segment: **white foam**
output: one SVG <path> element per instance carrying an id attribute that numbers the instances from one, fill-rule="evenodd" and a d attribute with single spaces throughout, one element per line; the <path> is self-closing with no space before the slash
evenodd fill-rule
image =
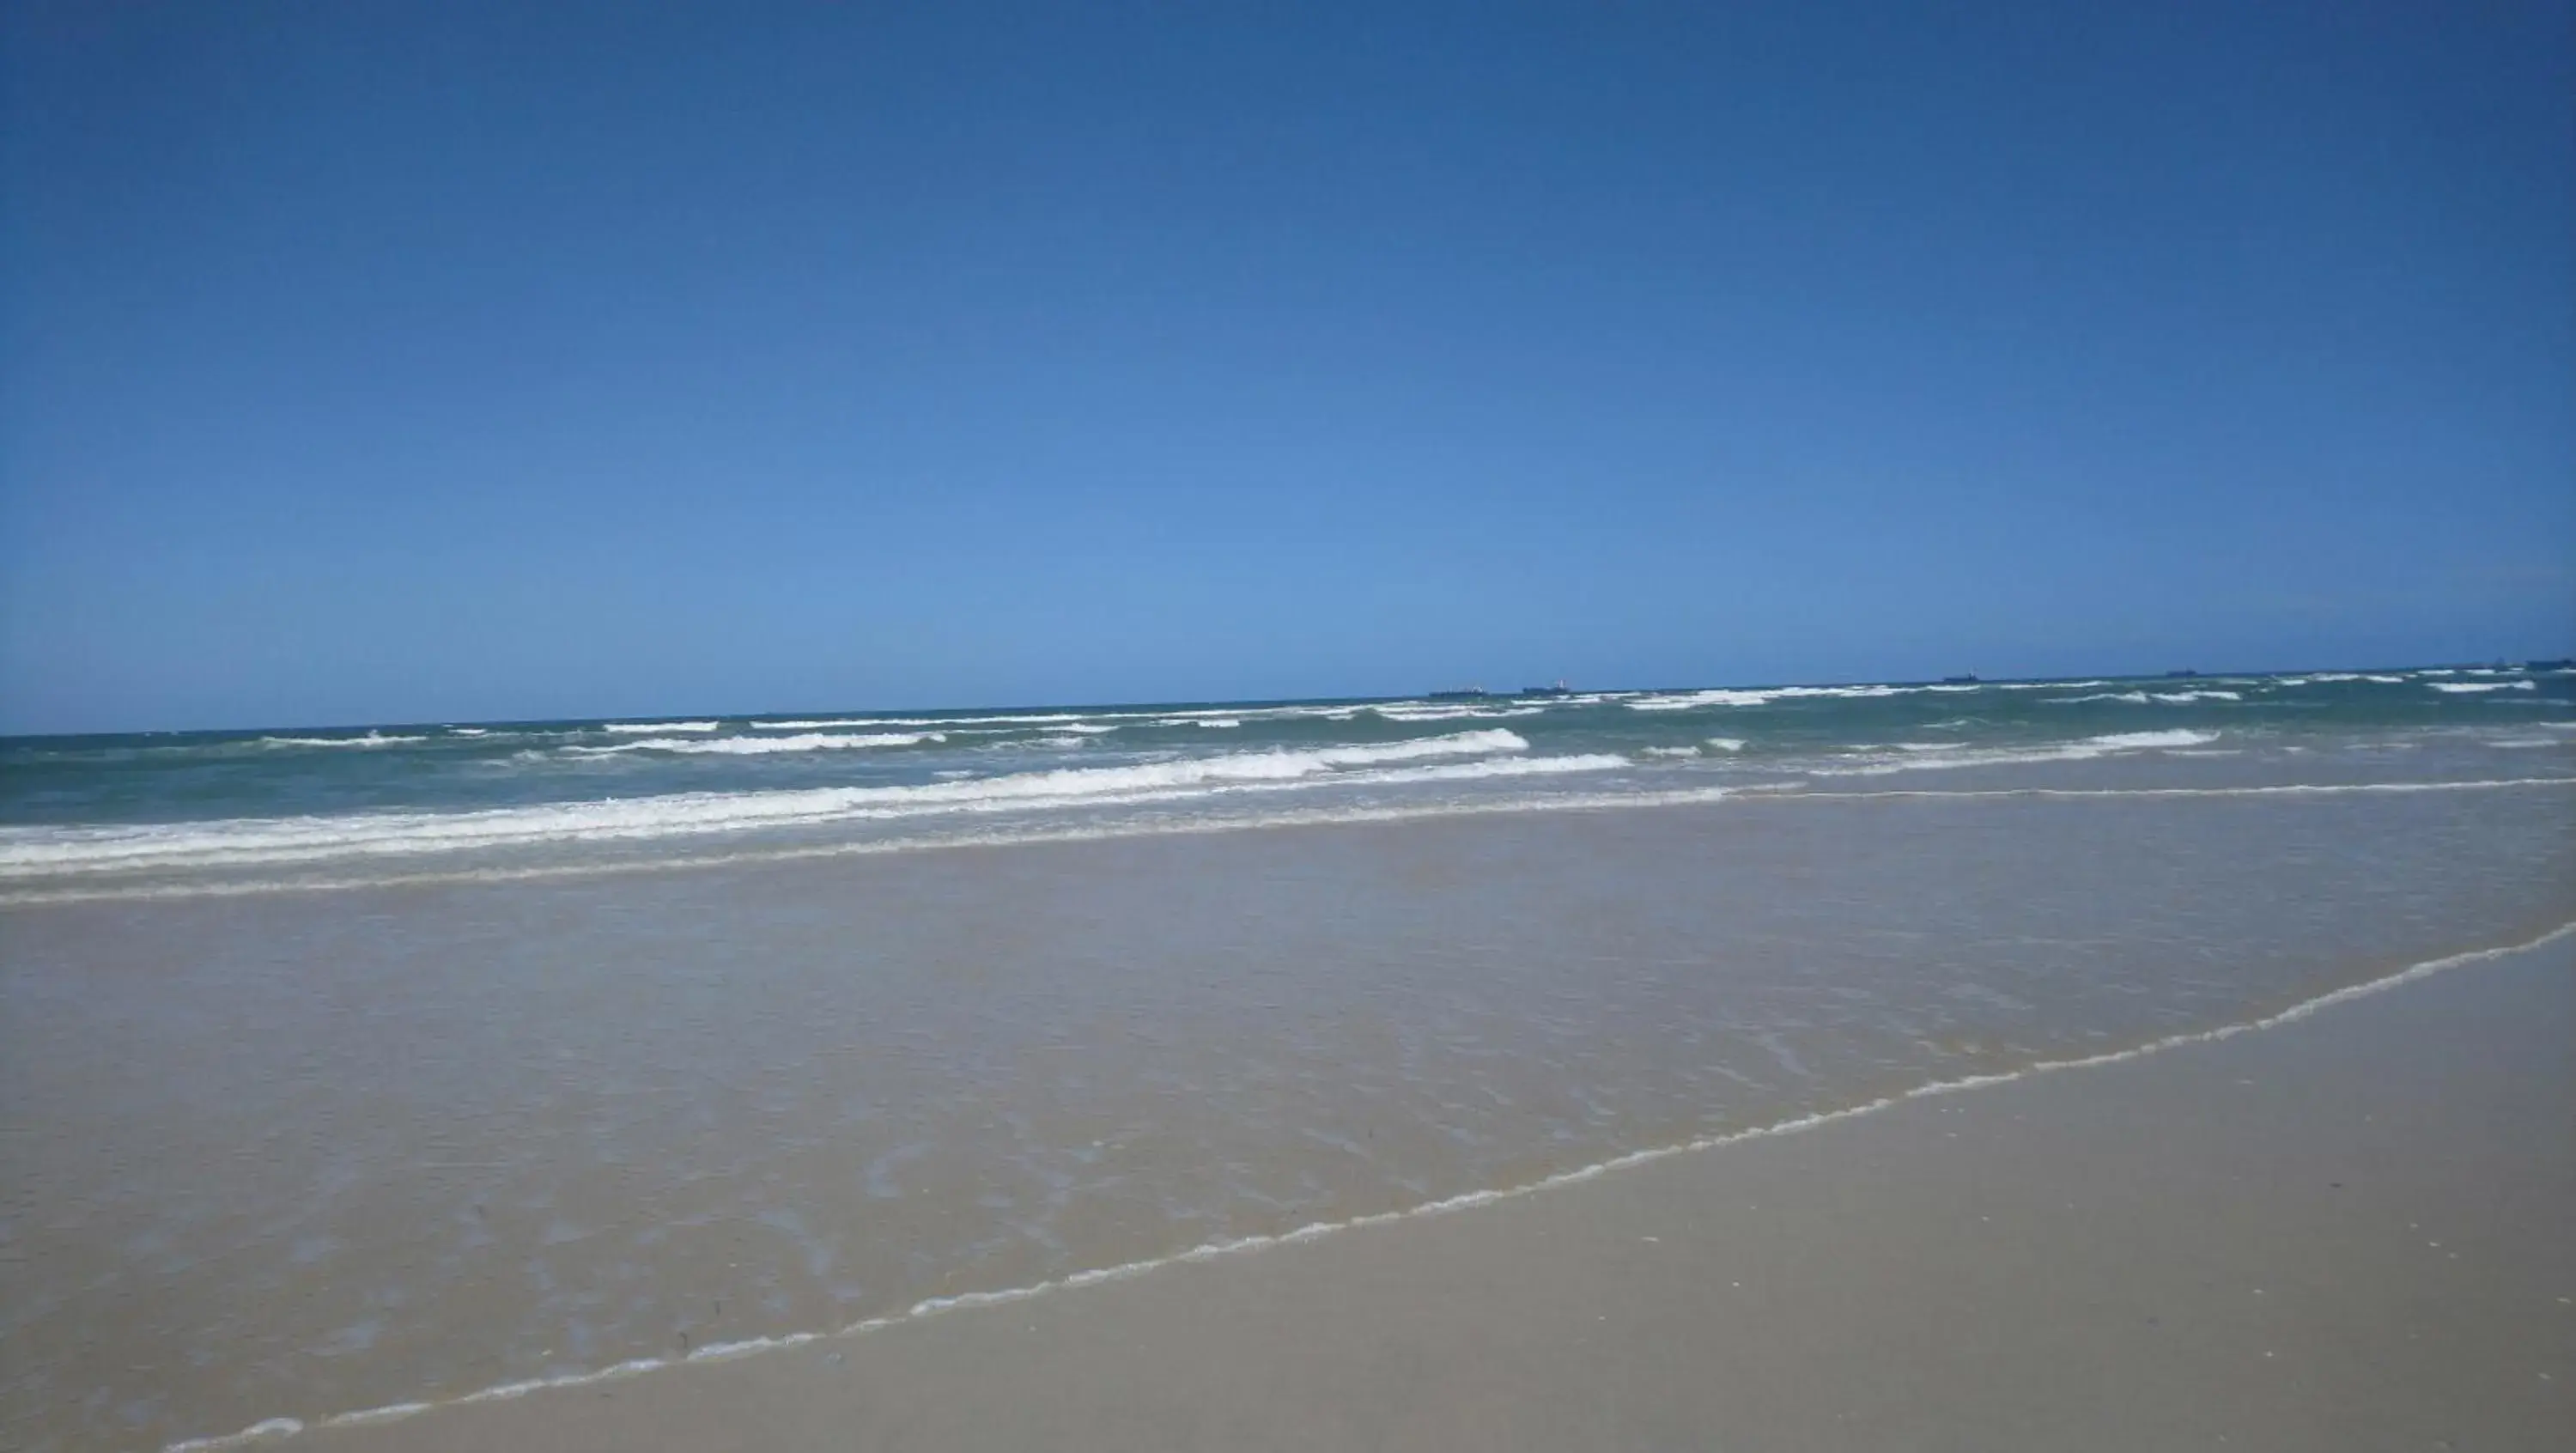
<path id="1" fill-rule="evenodd" d="M 562 750 L 570 754 L 594 756 L 649 751 L 675 754 L 760 755 L 814 751 L 896 747 L 946 741 L 944 733 L 913 733 L 826 734 L 810 733 L 787 737 L 659 738 L 611 746 L 566 746 Z"/>
<path id="2" fill-rule="evenodd" d="M 2149 701 L 2148 694 L 2142 691 L 2127 691 L 2123 692 L 2104 692 L 2061 698 L 2051 698 L 2041 704 L 2079 704 L 2091 702 L 2110 701 L 2143 705 Z"/>
<path id="3" fill-rule="evenodd" d="M 1972 749 L 1964 744 L 1898 744 L 1898 750 L 1908 755 L 1853 765 L 1818 767 L 1815 773 L 1822 776 L 1877 776 L 1901 772 L 2089 760 L 2125 752 L 2198 747 L 2218 739 L 2218 733 L 2184 730 L 2104 734 L 2077 741 L 2029 747 Z M 1866 747 L 1849 749 L 1858 752 L 1876 750 Z"/>
<path id="4" fill-rule="evenodd" d="M 2425 682 L 2435 691 L 2452 694 L 2467 694 L 2511 690 L 2532 691 L 2538 689 L 2533 681 L 2526 679 L 2510 681 L 2457 682 Z"/>
<path id="5" fill-rule="evenodd" d="M 755 721 L 748 723 L 751 729 L 761 731 L 814 731 L 901 724 L 928 724 L 924 723 L 905 723 L 862 717 L 853 718 L 764 721 Z"/>
<path id="6" fill-rule="evenodd" d="M 628 734 L 647 734 L 673 732 L 702 733 L 718 731 L 723 724 L 720 720 L 647 723 L 604 723 L 600 729 L 611 733 Z"/>
<path id="7" fill-rule="evenodd" d="M 2467 950 L 2414 964 L 2382 977 L 2332 990 L 2261 1018 L 2175 1034 L 2089 1056 L 2037 1061 L 2016 1070 L 1926 1082 L 1870 1101 L 1632 1152 L 1509 1187 L 1481 1189 L 1397 1210 L 1313 1223 L 1276 1235 L 1256 1235 L 1204 1243 L 1179 1252 L 1098 1268 L 1020 1286 L 925 1299 L 898 1314 L 871 1317 L 830 1332 L 800 1332 L 711 1346 L 685 1359 L 641 1358 L 601 1370 L 520 1381 L 436 1402 L 410 1402 L 326 1418 L 317 1425 L 326 1428 L 389 1422 L 450 1406 L 516 1398 L 545 1390 L 586 1387 L 700 1360 L 722 1360 L 835 1339 L 852 1339 L 925 1318 L 1022 1302 L 1038 1297 L 1131 1279 L 1178 1265 L 1199 1264 L 1372 1228 L 1458 1213 L 1584 1183 L 1627 1169 L 1859 1119 L 1917 1101 L 1996 1087 L 2056 1073 L 2117 1065 L 2297 1023 L 2324 1011 L 2462 968 L 2537 951 L 2576 933 L 2576 922 L 2567 922 L 2524 942 Z M 309 1426 L 296 1418 L 273 1418 L 231 1434 L 168 1444 L 163 1453 L 214 1453 L 265 1439 L 295 1437 Z"/>
<path id="8" fill-rule="evenodd" d="M 2152 694 L 2154 701 L 2173 704 L 2183 704 L 2202 701 L 2242 701 L 2242 695 L 2237 691 L 2211 689 Z"/>
<path id="9" fill-rule="evenodd" d="M 446 728 L 451 735 L 470 737 L 477 737 L 488 735 L 488 729 L 478 727 L 460 726 Z"/>
<path id="10" fill-rule="evenodd" d="M 893 716 L 847 719 L 846 725 L 907 727 L 952 728 L 975 726 L 1024 727 L 1053 725 L 1087 719 L 1082 714 L 1032 712 L 974 716 L 909 717 Z"/>
<path id="11" fill-rule="evenodd" d="M 1060 727 L 1069 723 L 1152 721 L 1168 725 L 1203 718 L 1246 720 L 1348 719 L 1362 708 L 1355 706 L 1297 705 L 1293 706 L 1165 709 L 1159 710 L 1033 711 L 970 715 L 909 716 L 879 715 L 823 720 L 750 724 L 757 729 L 820 729 L 834 727 L 908 727 L 942 729 L 973 727 L 1013 728 Z"/>
<path id="12" fill-rule="evenodd" d="M 386 735 L 374 730 L 361 736 L 340 737 L 263 736 L 257 740 L 259 745 L 277 747 L 334 748 L 379 748 L 424 742 L 430 739 L 424 735 Z"/>
<path id="13" fill-rule="evenodd" d="M 1651 757 L 1674 758 L 1694 758 L 1700 755 L 1700 750 L 1697 746 L 1687 745 L 1670 747 L 1658 746 L 1643 748 L 1643 755 Z"/>
<path id="14" fill-rule="evenodd" d="M 1711 737 L 1705 739 L 1705 744 L 1719 751 L 1729 753 L 1739 753 L 1745 748 L 1746 740 L 1741 738 Z"/>
<path id="15" fill-rule="evenodd" d="M 1625 758 L 1608 753 L 1539 757 L 1502 757 L 1452 764 L 1376 771 L 1335 779 L 1361 785 L 1400 785 L 1414 783 L 1586 773 L 1625 768 L 1634 765 Z"/>
<path id="16" fill-rule="evenodd" d="M 1121 729 L 1117 724 L 1085 723 L 1066 724 L 1056 730 L 1064 733 L 1078 735 L 1101 735 L 1111 733 Z"/>
<path id="17" fill-rule="evenodd" d="M 2019 788 L 1815 790 L 1803 779 L 1682 788 L 1298 809 L 1199 817 L 1158 817 L 1067 825 L 1018 825 L 991 830 L 617 859 L 447 869 L 377 870 L 354 875 L 132 883 L 106 882 L 0 892 L 0 908 L 84 902 L 229 897 L 417 886 L 447 886 L 577 879 L 919 852 L 1054 845 L 1168 836 L 1200 836 L 1276 829 L 1349 827 L 1451 818 L 1660 809 L 1745 802 L 1904 800 L 2332 798 L 2359 795 L 2501 791 L 2576 787 L 2576 774 L 2497 779 L 2159 788 Z M 1620 758 L 1532 758 L 1536 762 L 1572 762 L 1594 771 Z M 1337 784 L 1367 785 L 1396 775 L 1355 773 L 1330 779 Z M 1151 794 L 1101 800 L 1122 804 L 1158 801 Z M 1236 790 L 1274 789 L 1281 784 L 1248 784 Z M 1817 772 L 1825 776 L 1877 775 L 1870 772 Z"/>
<path id="18" fill-rule="evenodd" d="M 190 1439 L 168 1445 L 164 1453 L 207 1453 L 265 1439 L 280 1439 L 300 1435 L 307 1426 L 300 1420 L 287 1417 L 266 1419 L 232 1435 Z M 411 1404 L 406 1406 L 426 1411 L 430 1404 Z"/>
<path id="19" fill-rule="evenodd" d="M 1787 687 L 1752 689 L 1711 689 L 1686 693 L 1640 697 L 1623 703 L 1631 710 L 1651 712 L 1679 711 L 1705 707 L 1754 707 L 1781 700 L 1826 699 L 1875 699 L 1930 689 L 1879 685 L 1855 685 L 1830 687 Z"/>
<path id="20" fill-rule="evenodd" d="M 2128 750 L 2198 746 L 2217 740 L 2220 734 L 2216 732 L 2177 729 L 2171 730 L 2105 734 L 2088 738 L 2085 744 L 2111 750 Z"/>
<path id="21" fill-rule="evenodd" d="M 1329 778 L 1353 768 L 1454 756 L 1486 756 L 1527 751 L 1527 741 L 1511 731 L 1497 728 L 1395 742 L 1294 751 L 1253 751 L 1114 767 L 1066 768 L 912 785 L 659 795 L 441 813 L 367 813 L 325 817 L 231 819 L 191 823 L 0 829 L 0 879 L 58 873 L 263 865 L 574 842 L 625 841 L 937 814 L 1155 800 L 1207 790 Z M 780 750 L 795 741 L 733 737 L 740 750 Z"/>
<path id="22" fill-rule="evenodd" d="M 1546 708 L 1535 706 L 1477 706 L 1436 704 L 1425 706 L 1399 705 L 1378 705 L 1368 709 L 1386 720 L 1402 723 L 1414 723 L 1466 719 L 1498 719 L 1522 717 L 1541 713 Z"/>

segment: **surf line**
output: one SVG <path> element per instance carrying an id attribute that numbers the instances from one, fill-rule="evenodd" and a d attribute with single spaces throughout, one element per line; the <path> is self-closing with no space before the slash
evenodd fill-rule
<path id="1" fill-rule="evenodd" d="M 916 852 L 1218 834 L 1283 828 L 1348 826 L 1551 812 L 1595 812 L 1736 802 L 2022 799 L 2210 799 L 2244 797 L 2321 798 L 2362 795 L 2487 791 L 2576 786 L 2576 775 L 2500 779 L 2182 788 L 2054 788 L 1809 790 L 1800 782 L 1626 793 L 1587 793 L 1491 802 L 1453 802 L 1400 807 L 1307 810 L 1185 821 L 1153 821 L 894 839 L 584 862 L 352 875 L 85 885 L 0 891 L 0 908 L 102 901 L 159 900 L 408 887 L 517 883 Z M 200 872 L 221 866 L 131 871 Z"/>
<path id="2" fill-rule="evenodd" d="M 390 1422 L 443 1408 L 515 1399 L 536 1392 L 592 1386 L 695 1363 L 720 1361 L 881 1331 L 947 1313 L 1014 1302 L 1143 1275 L 1175 1265 L 1208 1262 L 1347 1232 L 1454 1213 L 1592 1180 L 1613 1172 L 1739 1143 L 1797 1133 L 1886 1111 L 1912 1101 L 1988 1088 L 2050 1073 L 2120 1064 L 2199 1044 L 2213 1043 L 2303 1020 L 2322 1011 L 2464 967 L 2533 952 L 2576 934 L 2575 920 L 2518 943 L 2467 950 L 2413 964 L 2390 974 L 2324 993 L 2256 1019 L 2166 1036 L 2127 1048 L 2083 1057 L 2038 1061 L 2017 1070 L 1931 1082 L 1865 1103 L 1629 1153 L 1513 1187 L 1474 1191 L 1401 1210 L 1312 1224 L 1285 1233 L 1209 1242 L 1171 1255 L 1129 1262 L 1015 1288 L 923 1300 L 902 1312 L 871 1318 L 832 1331 L 793 1333 L 703 1346 L 682 1357 L 641 1358 L 593 1371 L 517 1381 L 441 1400 L 407 1402 L 308 1421 L 273 1417 L 229 1435 L 184 1440 L 166 1445 L 161 1453 L 213 1453 L 304 1433 Z"/>

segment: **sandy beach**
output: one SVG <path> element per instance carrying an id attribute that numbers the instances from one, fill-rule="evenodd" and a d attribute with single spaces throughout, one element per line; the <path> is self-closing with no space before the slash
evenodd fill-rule
<path id="1" fill-rule="evenodd" d="M 0 1453 L 691 1453 L 1656 1450 L 2576 1450 L 2576 447 L 2576 158 L 2567 7 L 1578 6 L 78 5 L 0 12 L 0 379 Z"/>
<path id="2" fill-rule="evenodd" d="M 1905 1103 L 1798 1132 L 1719 1145 L 1515 1198 L 741 1357 L 303 1435 L 296 1446 L 322 1453 L 491 1449 L 1378 1448 L 2543 1449 L 2576 1428 L 2576 941 L 2563 937 L 2537 950 L 2485 959 L 2252 1033 Z"/>

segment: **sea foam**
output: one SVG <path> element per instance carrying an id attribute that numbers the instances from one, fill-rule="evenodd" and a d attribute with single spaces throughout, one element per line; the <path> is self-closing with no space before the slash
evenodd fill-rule
<path id="1" fill-rule="evenodd" d="M 1712 689 L 1675 694 L 1650 695 L 1625 701 L 1628 709 L 1645 712 L 1683 711 L 1702 707 L 1745 707 L 1765 705 L 1779 700 L 1883 698 L 1931 689 L 1927 687 L 1904 687 L 1881 685 L 1859 685 L 1851 686 L 1815 687 L 1798 686 L 1752 689 Z"/>
<path id="2" fill-rule="evenodd" d="M 809 733 L 784 737 L 661 738 L 604 747 L 573 745 L 562 750 L 577 755 L 603 755 L 644 751 L 702 755 L 761 755 L 814 751 L 908 746 L 946 741 L 945 734 L 933 732 L 845 734 Z"/>
<path id="3" fill-rule="evenodd" d="M 1285 1231 L 1212 1240 L 1166 1254 L 1077 1271 L 1037 1282 L 922 1299 L 905 1310 L 865 1318 L 831 1330 L 796 1331 L 713 1344 L 681 1357 L 638 1357 L 601 1369 L 526 1379 L 432 1401 L 413 1401 L 338 1414 L 311 1424 L 293 1417 L 270 1418 L 232 1433 L 166 1444 L 163 1453 L 220 1453 L 247 1445 L 297 1437 L 312 1427 L 331 1429 L 389 1423 L 453 1407 L 612 1383 L 692 1362 L 724 1360 L 863 1336 L 934 1317 L 1017 1303 L 1154 1274 L 1172 1267 L 1213 1262 L 1417 1220 L 1450 1216 L 1598 1180 L 1639 1167 L 1811 1131 L 1876 1115 L 1914 1102 L 1971 1093 L 2055 1074 L 2123 1064 L 2291 1025 L 2338 1007 L 2457 970 L 2535 952 L 2576 934 L 2574 921 L 2521 941 L 2480 946 L 2412 963 L 2394 972 L 2327 991 L 2262 1017 L 2185 1030 L 2087 1055 L 2033 1060 L 2014 1069 L 1916 1083 L 1866 1101 L 1820 1108 L 1780 1120 L 1642 1148 L 1555 1173 L 1342 1219 L 1310 1222 Z"/>
<path id="4" fill-rule="evenodd" d="M 1350 779 L 1348 770 L 1449 757 L 1491 757 L 1528 751 L 1525 738 L 1497 728 L 1403 741 L 1294 751 L 1250 751 L 1121 766 L 1052 769 L 910 785 L 667 794 L 452 812 L 369 813 L 158 824 L 0 829 L 0 878 L 59 873 L 293 863 L 335 858 L 462 851 L 571 841 L 614 842 L 705 833 L 800 827 L 832 822 L 1152 799 L 1252 785 Z M 773 739 L 726 739 L 776 749 Z M 1624 758 L 1583 759 L 1624 765 Z"/>

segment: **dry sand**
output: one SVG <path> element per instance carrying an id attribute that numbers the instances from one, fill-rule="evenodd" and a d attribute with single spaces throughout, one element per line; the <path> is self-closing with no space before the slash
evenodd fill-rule
<path id="1" fill-rule="evenodd" d="M 2569 1449 L 2576 1434 L 2576 939 L 2461 968 L 2256 1034 L 1939 1097 L 1793 1134 L 1695 1152 L 1496 1204 L 1383 1225 L 737 1359 L 303 1435 L 295 1453 L 455 1450 L 999 1449 Z"/>

